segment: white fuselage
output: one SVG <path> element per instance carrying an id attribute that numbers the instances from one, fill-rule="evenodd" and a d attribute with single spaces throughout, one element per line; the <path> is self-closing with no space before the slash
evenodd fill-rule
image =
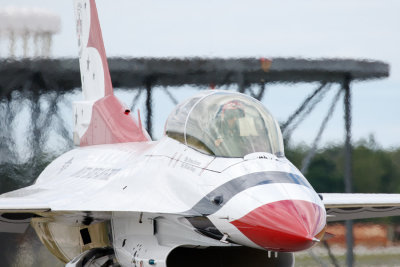
<path id="1" fill-rule="evenodd" d="M 209 245 L 223 245 L 231 243 L 277 251 L 297 251 L 311 245 L 311 239 L 325 228 L 326 216 L 324 206 L 318 196 L 299 171 L 285 158 L 279 158 L 269 153 L 254 153 L 241 158 L 225 158 L 206 155 L 165 136 L 158 142 L 113 144 L 77 148 L 61 156 L 46 168 L 33 186 L 49 199 L 49 193 L 54 197 L 50 205 L 54 212 L 61 206 L 63 211 L 68 210 L 68 201 L 75 205 L 79 201 L 82 210 L 97 212 L 120 211 L 113 213 L 114 218 L 123 217 L 129 224 L 129 216 L 136 218 L 140 212 L 151 219 L 161 216 L 168 218 L 182 217 L 186 220 L 173 220 L 177 225 L 176 230 L 185 227 L 212 238 L 189 241 L 178 232 L 168 232 L 169 236 L 175 236 L 172 241 L 179 245 L 204 245 L 208 243 L 203 240 L 209 240 Z M 301 224 L 300 231 L 306 231 L 306 244 L 284 246 L 292 242 L 293 236 L 297 236 L 299 229 L 288 229 Z M 267 238 L 272 235 L 272 239 L 288 235 L 284 244 Z M 274 210 L 272 216 L 268 210 Z M 126 231 L 120 234 L 122 239 Z"/>

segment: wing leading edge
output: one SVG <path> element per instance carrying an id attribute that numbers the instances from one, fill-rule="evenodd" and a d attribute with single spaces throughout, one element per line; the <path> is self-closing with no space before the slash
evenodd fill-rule
<path id="1" fill-rule="evenodd" d="M 42 203 L 34 199 L 28 198 L 0 198 L 0 232 L 17 233 L 24 233 L 28 226 L 31 220 L 36 214 L 49 211 L 50 209 L 46 203 Z"/>
<path id="2" fill-rule="evenodd" d="M 360 219 L 395 216 L 400 216 L 400 194 L 360 194 L 338 193 L 322 193 L 323 201 L 328 215 L 327 222 L 340 221 L 354 219 Z"/>

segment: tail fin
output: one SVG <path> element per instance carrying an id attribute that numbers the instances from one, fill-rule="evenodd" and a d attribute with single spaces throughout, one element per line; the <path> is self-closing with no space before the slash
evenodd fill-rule
<path id="1" fill-rule="evenodd" d="M 81 146 L 101 144 L 148 141 L 150 140 L 148 133 L 137 123 L 126 109 L 114 95 L 99 21 L 97 11 L 96 5 L 94 0 L 75 0 L 74 4 L 79 51 L 79 60 L 84 100 L 75 102 L 73 104 L 75 126 L 74 131 L 74 143 Z"/>

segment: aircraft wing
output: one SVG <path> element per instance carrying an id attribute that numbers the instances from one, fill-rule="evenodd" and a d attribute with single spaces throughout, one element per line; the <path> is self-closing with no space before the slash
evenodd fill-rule
<path id="1" fill-rule="evenodd" d="M 37 217 L 51 221 L 58 220 L 63 221 L 67 224 L 71 222 L 85 224 L 86 221 L 97 222 L 111 219 L 112 213 L 110 212 L 98 211 L 94 212 L 90 211 L 83 211 L 79 210 L 75 211 L 53 211 L 48 203 L 42 202 L 38 199 L 26 197 L 19 198 L 7 197 L 0 197 L 0 232 L 17 233 L 24 233 L 30 224 L 32 218 Z"/>
<path id="2" fill-rule="evenodd" d="M 40 217 L 44 220 L 61 220 L 66 223 L 73 222 L 84 224 L 87 220 L 94 222 L 108 220 L 111 218 L 111 212 L 101 211 L 88 211 L 79 207 L 83 207 L 79 200 L 75 203 L 75 210 L 66 210 L 58 208 L 53 209 L 54 203 L 54 199 L 58 198 L 63 202 L 63 197 L 74 194 L 61 188 L 50 195 L 43 194 L 47 191 L 43 188 L 34 185 L 28 187 L 6 193 L 0 196 L 0 232 L 19 233 L 24 233 L 29 225 L 32 218 L 36 217 Z"/>
<path id="3" fill-rule="evenodd" d="M 400 216 L 400 194 L 362 194 L 340 193 L 322 193 L 323 201 L 328 215 L 327 220 L 328 222 L 348 220 L 351 219 L 360 219 L 394 216 Z"/>
<path id="4" fill-rule="evenodd" d="M 49 206 L 45 203 L 41 203 L 41 202 L 35 199 L 29 198 L 2 198 L 0 201 L 0 232 L 13 233 L 23 233 L 29 225 L 31 218 L 42 212 L 46 212 L 50 210 Z"/>
<path id="5" fill-rule="evenodd" d="M 50 210 L 49 206 L 45 203 L 29 198 L 4 198 L 0 200 L 0 232 L 21 233 L 25 232 L 26 228 L 28 227 L 32 217 L 39 213 L 46 212 Z"/>

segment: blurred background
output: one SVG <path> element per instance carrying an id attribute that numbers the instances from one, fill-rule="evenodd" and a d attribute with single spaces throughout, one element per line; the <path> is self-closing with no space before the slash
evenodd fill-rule
<path id="1" fill-rule="evenodd" d="M 117 59 L 126 59 L 135 66 L 147 66 L 147 73 L 177 59 L 195 62 L 195 58 L 211 62 L 214 69 L 221 65 L 213 59 L 235 60 L 240 63 L 243 58 L 258 60 L 274 58 L 320 60 L 319 68 L 325 67 L 322 59 L 382 61 L 390 66 L 389 74 L 376 79 L 351 82 L 351 112 L 352 170 L 353 192 L 400 193 L 400 54 L 397 49 L 400 45 L 400 2 L 371 0 L 331 1 L 257 1 L 221 0 L 187 1 L 177 0 L 159 1 L 97 0 L 97 4 L 107 55 L 117 68 Z M 62 153 L 72 148 L 72 118 L 71 102 L 81 98 L 77 60 L 76 28 L 72 1 L 26 0 L 0 1 L 0 189 L 2 193 L 31 184 L 49 162 Z M 211 88 L 243 91 L 259 98 L 284 127 L 289 121 L 291 127 L 285 128 L 286 155 L 306 176 L 318 192 L 344 192 L 345 140 L 344 104 L 341 98 L 334 109 L 330 109 L 338 91 L 344 85 L 339 81 L 326 86 L 323 81 L 275 82 L 246 80 L 240 77 L 215 84 L 210 82 L 196 83 L 173 82 L 163 84 L 146 80 L 139 86 L 128 86 L 118 74 L 112 76 L 117 96 L 132 110 L 141 109 L 146 128 L 150 128 L 154 140 L 162 137 L 165 120 L 175 105 L 198 91 Z M 400 218 L 383 219 L 356 222 L 354 229 L 355 243 L 355 266 L 397 266 L 400 259 L 399 236 Z M 55 266 L 56 262 L 40 244 L 30 229 L 25 236 L 1 234 L 0 257 L 11 266 Z M 297 255 L 297 266 L 345 266 L 344 225 L 332 225 L 330 232 L 335 232 L 336 237 L 310 251 Z M 300 107 L 322 86 L 324 91 L 308 103 L 308 107 L 300 111 Z M 127 77 L 137 72 L 124 72 Z M 151 99 L 147 93 L 151 87 Z M 272 59 L 271 74 L 274 67 Z"/>

